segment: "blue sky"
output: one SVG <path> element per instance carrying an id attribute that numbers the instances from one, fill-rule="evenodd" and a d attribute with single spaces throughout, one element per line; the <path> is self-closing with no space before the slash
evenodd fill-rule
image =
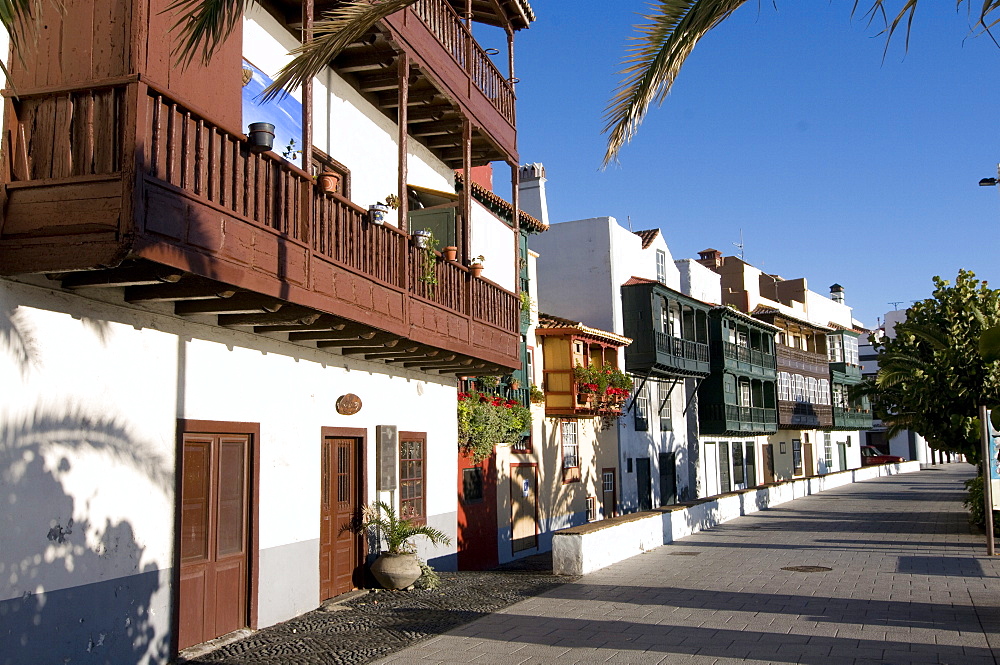
<path id="1" fill-rule="evenodd" d="M 636 229 L 661 228 L 675 258 L 690 258 L 709 246 L 734 255 L 742 228 L 747 262 L 787 278 L 806 277 L 811 289 L 823 293 L 835 282 L 842 284 L 856 317 L 871 327 L 893 302 L 928 298 L 934 274 L 953 280 L 959 268 L 968 268 L 1000 288 L 1000 245 L 997 241 L 1000 191 L 976 185 L 980 178 L 995 176 L 1000 153 L 996 135 L 1000 121 L 1000 49 L 987 37 L 968 39 L 968 17 L 946 2 L 921 2 L 907 53 L 903 34 L 894 39 L 883 62 L 884 40 L 860 18 L 850 20 L 851 0 L 747 4 L 699 43 L 663 106 L 651 110 L 634 141 L 620 152 L 620 165 L 600 170 L 606 140 L 601 133 L 603 110 L 616 84 L 625 46 L 644 1 L 593 2 L 534 0 L 538 21 L 515 40 L 520 161 L 545 163 L 551 222 L 610 215 Z"/>

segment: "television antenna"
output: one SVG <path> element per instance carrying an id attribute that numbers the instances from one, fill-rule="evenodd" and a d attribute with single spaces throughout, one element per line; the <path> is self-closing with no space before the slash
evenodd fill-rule
<path id="1" fill-rule="evenodd" d="M 735 247 L 739 249 L 739 257 L 741 261 L 744 261 L 744 241 L 743 237 L 742 228 L 740 230 L 740 239 L 738 243 L 734 242 L 732 243 Z"/>
<path id="2" fill-rule="evenodd" d="M 899 309 L 899 305 L 906 301 L 890 301 L 887 303 L 893 305 L 894 309 L 894 311 Z"/>

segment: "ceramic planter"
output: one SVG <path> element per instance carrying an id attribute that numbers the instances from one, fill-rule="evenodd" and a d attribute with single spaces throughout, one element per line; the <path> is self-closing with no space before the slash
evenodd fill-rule
<path id="1" fill-rule="evenodd" d="M 272 149 L 275 136 L 274 133 L 275 128 L 273 124 L 264 122 L 259 122 L 249 124 L 248 142 L 250 151 L 254 153 L 261 153 L 266 152 Z"/>
<path id="2" fill-rule="evenodd" d="M 386 217 L 389 211 L 389 206 L 379 203 L 369 206 L 369 219 L 371 223 L 378 225 L 383 225 Z"/>
<path id="3" fill-rule="evenodd" d="M 426 229 L 413 231 L 413 239 L 415 246 L 421 249 L 426 249 L 429 247 L 431 234 L 432 232 Z"/>
<path id="4" fill-rule="evenodd" d="M 371 566 L 371 573 L 384 589 L 405 589 L 414 583 L 421 576 L 421 569 L 415 554 L 398 554 L 382 553 Z"/>

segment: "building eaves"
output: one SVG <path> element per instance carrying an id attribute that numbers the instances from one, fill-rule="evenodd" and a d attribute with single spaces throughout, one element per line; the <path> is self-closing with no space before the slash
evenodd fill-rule
<path id="1" fill-rule="evenodd" d="M 745 313 L 733 307 L 726 305 L 715 305 L 711 311 L 714 312 L 719 312 L 745 322 L 750 323 L 775 332 L 780 331 L 780 327 L 768 323 Z"/>
<path id="2" fill-rule="evenodd" d="M 829 333 L 833 329 L 824 325 L 815 323 L 799 318 L 792 316 L 774 307 L 763 305 L 758 305 L 751 314 L 755 317 L 761 315 L 768 316 L 768 315 L 777 317 L 805 326 Z"/>
<path id="3" fill-rule="evenodd" d="M 539 313 L 539 318 L 535 333 L 542 335 L 579 334 L 598 339 L 615 345 L 624 346 L 630 345 L 633 339 L 610 332 L 590 327 L 579 322 L 549 314 Z"/>
<path id="4" fill-rule="evenodd" d="M 504 199 L 473 181 L 471 189 L 472 197 L 495 213 L 503 217 L 508 223 L 512 223 L 513 217 L 513 205 Z M 522 210 L 518 212 L 521 226 L 526 227 L 535 232 L 544 232 L 550 227 Z M 461 174 L 456 171 L 456 188 L 460 190 L 464 185 Z"/>
<path id="5" fill-rule="evenodd" d="M 653 242 L 660 234 L 660 228 L 651 229 L 636 231 L 632 232 L 641 238 L 642 242 L 642 248 L 645 249 L 649 248 Z"/>

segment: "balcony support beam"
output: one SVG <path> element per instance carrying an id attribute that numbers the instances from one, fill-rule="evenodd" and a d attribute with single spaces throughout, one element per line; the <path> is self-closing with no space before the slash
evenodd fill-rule
<path id="1" fill-rule="evenodd" d="M 250 292 L 240 292 L 229 298 L 204 299 L 176 302 L 175 307 L 175 314 L 183 316 L 202 314 L 251 314 L 261 312 L 276 312 L 282 308 L 284 303 L 277 299 Z"/>
<path id="2" fill-rule="evenodd" d="M 688 399 L 684 409 L 682 413 L 682 417 L 686 416 L 689 409 L 694 400 L 701 382 L 704 380 L 704 377 L 696 377 L 694 389 L 692 390 L 691 395 Z"/>
<path id="3" fill-rule="evenodd" d="M 233 297 L 238 290 L 234 287 L 209 280 L 192 279 L 171 283 L 165 283 L 161 285 L 135 286 L 125 287 L 124 301 L 131 303 L 162 302 L 190 300 L 204 300 Z"/>

